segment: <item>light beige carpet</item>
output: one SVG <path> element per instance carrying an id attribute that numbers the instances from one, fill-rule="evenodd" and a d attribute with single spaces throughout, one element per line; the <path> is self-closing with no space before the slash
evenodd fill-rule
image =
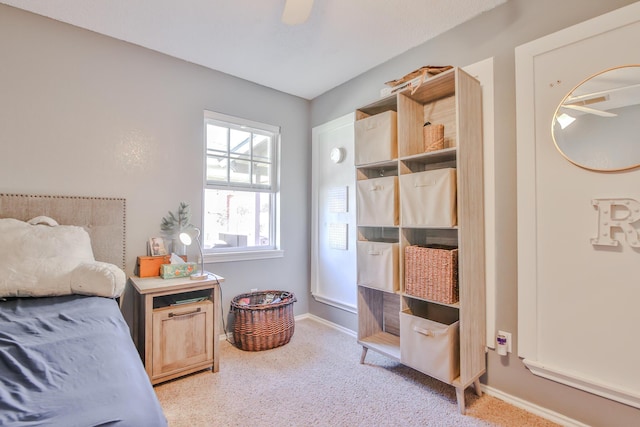
<path id="1" fill-rule="evenodd" d="M 205 371 L 159 385 L 155 389 L 171 427 L 248 426 L 508 426 L 555 426 L 555 424 L 487 395 L 478 398 L 471 388 L 466 391 L 467 416 L 458 413 L 454 388 L 370 351 L 364 364 L 359 363 L 361 348 L 353 337 L 310 319 L 296 322 L 295 334 L 287 345 L 267 351 L 249 352 L 239 350 L 227 342 L 221 343 L 220 372 Z"/>

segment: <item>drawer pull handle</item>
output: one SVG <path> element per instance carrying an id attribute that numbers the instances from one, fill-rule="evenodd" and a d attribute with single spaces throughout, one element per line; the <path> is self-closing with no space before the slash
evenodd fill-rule
<path id="1" fill-rule="evenodd" d="M 439 332 L 435 332 L 431 330 L 420 328 L 414 325 L 413 330 L 414 331 L 428 337 L 433 337 L 444 334 L 445 332 L 443 331 Z"/>
<path id="2" fill-rule="evenodd" d="M 197 309 L 181 313 L 177 313 L 177 314 L 172 312 L 167 315 L 170 317 L 177 317 L 189 315 L 201 312 L 201 308 L 199 306 Z"/>
<path id="3" fill-rule="evenodd" d="M 433 181 L 428 181 L 426 182 L 418 182 L 414 184 L 414 187 L 417 188 L 422 187 L 426 187 L 435 186 L 437 182 Z"/>

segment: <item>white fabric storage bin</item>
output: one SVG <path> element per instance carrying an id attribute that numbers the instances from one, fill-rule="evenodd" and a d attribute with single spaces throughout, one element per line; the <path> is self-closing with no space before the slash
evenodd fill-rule
<path id="1" fill-rule="evenodd" d="M 397 113 L 391 110 L 359 120 L 355 121 L 355 165 L 361 165 L 390 160 L 397 158 Z"/>
<path id="2" fill-rule="evenodd" d="M 357 241 L 357 284 L 369 287 L 373 287 L 387 291 L 397 291 L 399 287 L 398 259 L 399 247 L 398 243 L 377 242 L 365 241 Z"/>
<path id="3" fill-rule="evenodd" d="M 390 176 L 357 181 L 357 224 L 360 226 L 394 226 L 398 225 L 398 176 Z"/>
<path id="4" fill-rule="evenodd" d="M 449 325 L 412 315 L 409 310 L 405 310 L 400 313 L 400 333 L 401 363 L 411 367 L 433 377 L 450 384 L 460 373 L 459 338 L 459 320 Z"/>
<path id="5" fill-rule="evenodd" d="M 445 168 L 403 175 L 400 177 L 401 211 L 401 225 L 406 226 L 424 226 L 451 227 L 457 225 L 456 198 L 456 168 Z"/>

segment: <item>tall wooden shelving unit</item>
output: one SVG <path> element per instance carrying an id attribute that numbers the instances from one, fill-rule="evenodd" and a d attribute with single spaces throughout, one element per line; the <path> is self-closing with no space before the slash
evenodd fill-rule
<path id="1" fill-rule="evenodd" d="M 483 177 L 482 115 L 481 88 L 478 81 L 460 69 L 455 68 L 428 79 L 413 93 L 406 90 L 357 110 L 356 121 L 390 110 L 397 111 L 397 158 L 356 166 L 357 181 L 366 180 L 382 176 L 398 176 L 436 169 L 456 168 L 457 225 L 449 227 L 417 226 L 406 226 L 402 224 L 358 225 L 358 240 L 362 241 L 398 243 L 399 290 L 390 290 L 358 283 L 358 341 L 363 347 L 361 364 L 370 349 L 406 364 L 429 375 L 429 369 L 407 363 L 408 351 L 419 352 L 420 348 L 407 349 L 402 345 L 403 335 L 400 328 L 400 312 L 404 310 L 426 318 L 433 316 L 459 321 L 459 342 L 455 343 L 456 358 L 459 358 L 459 376 L 447 382 L 455 387 L 460 412 L 465 413 L 464 390 L 473 383 L 477 395 L 481 395 L 479 378 L 486 370 L 486 334 Z M 405 294 L 404 249 L 410 245 L 434 245 L 435 243 L 458 247 L 458 275 L 459 303 L 443 304 Z M 445 149 L 425 153 L 423 146 L 423 125 L 426 121 L 445 124 Z M 366 144 L 356 144 L 356 149 L 366 149 Z"/>

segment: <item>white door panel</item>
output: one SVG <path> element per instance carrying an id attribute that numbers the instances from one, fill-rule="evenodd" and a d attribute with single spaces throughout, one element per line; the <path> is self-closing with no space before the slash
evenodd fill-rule
<path id="1" fill-rule="evenodd" d="M 316 300 L 353 312 L 356 310 L 356 254 L 355 187 L 355 171 L 353 154 L 354 142 L 354 114 L 352 113 L 312 129 L 312 234 L 311 291 Z"/>

